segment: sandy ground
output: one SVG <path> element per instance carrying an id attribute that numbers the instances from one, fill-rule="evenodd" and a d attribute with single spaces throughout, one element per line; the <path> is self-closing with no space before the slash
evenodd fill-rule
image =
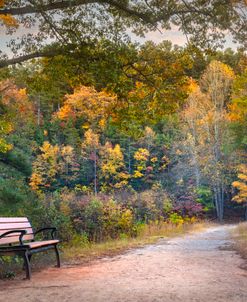
<path id="1" fill-rule="evenodd" d="M 196 301 L 201 302 L 205 301 L 210 302 L 247 302 L 247 272 L 244 268 L 246 264 L 230 247 L 229 231 L 235 226 L 218 226 L 209 228 L 205 231 L 169 240 L 162 240 L 157 244 L 130 251 L 123 255 L 97 261 L 88 266 L 66 267 L 60 269 L 49 268 L 39 272 L 33 273 L 32 281 L 12 281 L 0 282 L 0 302 L 41 302 L 45 301 L 60 302 L 131 302 L 160 302 L 181 301 L 186 302 Z"/>

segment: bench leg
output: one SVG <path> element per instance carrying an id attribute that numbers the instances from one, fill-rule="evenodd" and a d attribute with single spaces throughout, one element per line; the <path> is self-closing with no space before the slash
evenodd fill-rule
<path id="1" fill-rule="evenodd" d="M 60 260 L 59 252 L 57 246 L 57 245 L 54 246 L 56 257 L 57 263 L 57 267 L 61 267 Z"/>
<path id="2" fill-rule="evenodd" d="M 26 270 L 26 265 L 24 260 L 23 267 L 23 268 L 21 269 Z M 30 263 L 32 255 L 28 255 L 28 257 L 29 263 Z"/>
<path id="3" fill-rule="evenodd" d="M 31 278 L 31 271 L 30 262 L 31 256 L 26 253 L 25 253 L 23 257 L 24 258 L 24 262 L 26 273 L 26 279 L 30 280 Z"/>

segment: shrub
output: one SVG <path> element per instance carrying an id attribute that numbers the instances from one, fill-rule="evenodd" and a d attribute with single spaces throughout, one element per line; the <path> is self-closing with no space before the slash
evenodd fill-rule
<path id="1" fill-rule="evenodd" d="M 171 214 L 170 214 L 168 219 L 171 223 L 176 225 L 183 224 L 184 222 L 184 220 L 182 216 L 181 216 L 177 213 L 173 213 Z"/>
<path id="2" fill-rule="evenodd" d="M 55 202 L 49 202 L 49 198 L 48 201 L 44 200 L 37 200 L 30 208 L 30 205 L 25 209 L 23 215 L 27 216 L 30 220 L 32 222 L 32 226 L 36 229 L 49 226 L 53 226 L 57 228 L 58 232 L 58 237 L 63 240 L 67 241 L 71 240 L 75 232 L 74 232 L 70 216 L 68 216 L 61 212 L 59 208 Z"/>
<path id="3" fill-rule="evenodd" d="M 197 197 L 196 201 L 201 204 L 203 205 L 205 211 L 208 211 L 214 209 L 214 206 L 212 192 L 210 188 L 203 186 L 202 186 L 197 189 L 196 188 L 196 193 L 198 197 Z"/>
<path id="4" fill-rule="evenodd" d="M 133 213 L 130 209 L 126 208 L 121 205 L 116 203 L 117 202 L 113 200 L 109 200 L 104 206 L 103 211 L 103 223 L 104 237 L 113 238 L 117 238 L 123 233 L 127 235 L 132 236 L 134 232 L 134 218 Z"/>

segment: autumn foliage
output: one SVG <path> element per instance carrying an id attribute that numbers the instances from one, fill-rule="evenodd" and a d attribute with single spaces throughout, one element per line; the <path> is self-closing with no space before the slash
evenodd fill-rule
<path id="1" fill-rule="evenodd" d="M 88 56 L 99 55 L 102 60 L 96 60 L 92 63 L 60 55 L 54 59 L 43 59 L 18 68 L 5 71 L 1 75 L 0 90 L 1 94 L 0 105 L 0 214 L 5 215 L 29 215 L 37 226 L 55 224 L 60 230 L 61 238 L 74 242 L 102 240 L 137 236 L 144 224 L 176 224 L 190 223 L 207 216 L 223 219 L 227 209 L 246 205 L 246 69 L 242 66 L 245 56 L 241 53 L 231 54 L 231 67 L 226 64 L 230 53 L 218 53 L 224 63 L 201 53 L 202 66 L 197 64 L 199 50 L 174 47 L 167 41 L 159 45 L 149 42 L 139 48 L 128 44 L 109 55 L 112 45 L 102 43 L 101 48 L 88 49 Z"/>

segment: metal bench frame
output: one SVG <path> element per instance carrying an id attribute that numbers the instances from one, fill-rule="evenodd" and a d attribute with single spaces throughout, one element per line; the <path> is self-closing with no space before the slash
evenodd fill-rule
<path id="1" fill-rule="evenodd" d="M 57 245 L 58 245 L 59 241 L 54 238 L 54 235 L 56 231 L 56 227 L 46 227 L 39 230 L 28 235 L 28 238 L 32 237 L 31 241 L 27 242 L 25 239 L 28 233 L 26 229 L 14 229 L 8 230 L 0 235 L 0 256 L 6 256 L 17 255 L 22 257 L 24 261 L 24 265 L 26 273 L 26 278 L 30 280 L 31 278 L 31 268 L 30 261 L 33 254 L 45 251 L 50 249 L 54 249 L 57 263 L 57 267 L 61 267 L 59 253 Z M 40 241 L 36 241 L 35 236 L 40 233 L 45 233 L 49 231 L 50 236 L 51 240 Z M 11 236 L 13 236 L 13 242 L 5 243 L 1 243 L 1 239 L 5 238 L 4 239 L 8 241 L 12 241 Z M 37 243 L 37 246 L 31 247 L 32 243 L 33 242 Z M 30 225 L 29 229 L 33 230 Z M 17 217 L 12 219 L 18 219 Z M 16 239 L 18 236 L 18 242 Z M 27 223 L 29 223 L 27 219 Z M 1 217 L 0 222 L 1 224 Z"/>

